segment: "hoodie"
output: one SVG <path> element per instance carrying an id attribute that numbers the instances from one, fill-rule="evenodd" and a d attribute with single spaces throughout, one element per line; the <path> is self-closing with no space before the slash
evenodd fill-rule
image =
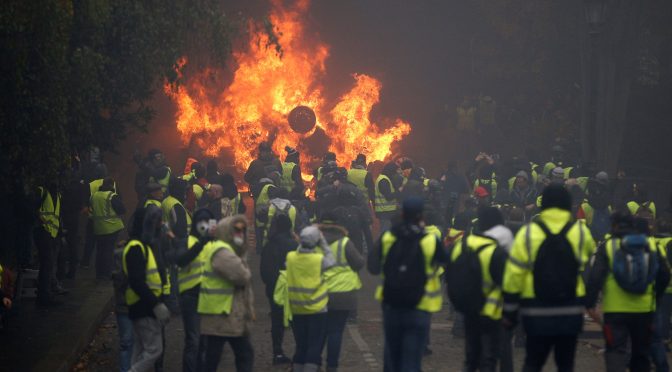
<path id="1" fill-rule="evenodd" d="M 482 233 L 484 235 L 490 237 L 497 240 L 499 246 L 503 248 L 508 252 L 510 252 L 513 242 L 514 237 L 510 229 L 503 225 L 497 225 Z"/>
<path id="2" fill-rule="evenodd" d="M 251 283 L 251 273 L 247 261 L 247 234 L 242 245 L 238 246 L 233 243 L 234 225 L 242 221 L 249 227 L 244 215 L 236 215 L 225 218 L 219 222 L 216 228 L 215 238 L 224 241 L 232 247 L 235 252 L 225 249 L 220 249 L 212 255 L 211 262 L 214 274 L 234 285 L 233 304 L 230 314 L 211 315 L 201 314 L 201 334 L 225 337 L 240 337 L 249 335 L 251 323 L 254 319 L 253 302 L 253 295 Z"/>

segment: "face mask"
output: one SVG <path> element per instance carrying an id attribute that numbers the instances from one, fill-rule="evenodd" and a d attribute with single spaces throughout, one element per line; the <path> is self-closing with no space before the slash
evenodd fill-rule
<path id="1" fill-rule="evenodd" d="M 237 246 L 242 246 L 244 243 L 244 238 L 241 236 L 234 236 L 233 239 L 233 243 Z"/>
<path id="2" fill-rule="evenodd" d="M 196 229 L 200 235 L 200 236 L 204 237 L 207 236 L 210 225 L 208 222 L 208 221 L 203 220 L 205 221 L 199 221 L 196 225 Z"/>

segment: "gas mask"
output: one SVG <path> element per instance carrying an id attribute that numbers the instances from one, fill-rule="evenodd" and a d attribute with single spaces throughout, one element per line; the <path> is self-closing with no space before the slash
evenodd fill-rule
<path id="1" fill-rule="evenodd" d="M 245 241 L 246 227 L 239 225 L 238 226 L 234 226 L 234 228 L 232 240 L 235 245 L 239 247 L 242 247 Z"/>
<path id="2" fill-rule="evenodd" d="M 201 237 L 207 237 L 209 233 L 210 228 L 215 225 L 214 220 L 205 221 L 207 220 L 203 220 L 196 223 L 196 229 Z"/>

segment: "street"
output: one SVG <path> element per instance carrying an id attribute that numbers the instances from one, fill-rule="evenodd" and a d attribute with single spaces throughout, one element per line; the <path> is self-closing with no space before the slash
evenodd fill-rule
<path id="1" fill-rule="evenodd" d="M 364 286 L 360 292 L 358 322 L 349 323 L 345 331 L 340 361 L 340 371 L 382 371 L 383 342 L 382 317 L 379 305 L 373 296 L 377 279 L 364 271 L 360 273 Z M 431 348 L 434 353 L 423 359 L 423 371 L 460 371 L 463 358 L 463 339 L 455 339 L 451 334 L 451 323 L 445 300 L 443 310 L 434 316 L 431 331 Z M 272 366 L 271 361 L 272 357 L 269 308 L 258 272 L 258 256 L 252 252 L 249 258 L 253 271 L 255 299 L 256 319 L 253 329 L 252 338 L 255 354 L 255 371 L 287 371 L 290 365 Z M 73 371 L 88 371 L 97 372 L 118 370 L 118 342 L 116 324 L 113 313 L 109 315 L 100 328 L 91 344 Z M 599 351 L 603 343 L 595 332 L 591 332 L 591 338 L 581 338 L 577 347 L 576 371 L 604 371 L 604 361 Z M 180 316 L 174 316 L 166 329 L 166 351 L 164 359 L 165 371 L 181 371 L 183 339 L 182 322 Z M 223 358 L 218 371 L 230 371 L 234 370 L 233 355 L 230 348 L 226 345 Z M 293 340 L 291 330 L 287 331 L 284 342 L 286 354 L 291 357 L 293 350 Z M 514 351 L 515 357 L 514 368 L 519 371 L 524 355 L 524 348 L 518 346 Z M 555 371 L 551 355 L 544 371 Z M 587 329 L 596 329 L 590 323 Z"/>

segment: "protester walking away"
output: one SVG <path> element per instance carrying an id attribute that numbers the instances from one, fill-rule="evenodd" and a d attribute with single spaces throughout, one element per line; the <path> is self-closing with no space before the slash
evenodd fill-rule
<path id="1" fill-rule="evenodd" d="M 399 193 L 399 197 L 402 201 L 410 197 L 424 198 L 425 194 L 425 187 L 423 183 L 423 174 L 420 167 L 414 167 L 408 173 L 408 177 L 405 179 L 407 180 L 401 189 Z"/>
<path id="2" fill-rule="evenodd" d="M 351 161 L 351 167 L 347 172 L 347 180 L 357 186 L 357 187 L 372 203 L 375 199 L 375 187 L 371 173 L 367 169 L 367 162 L 365 154 L 358 154 L 355 160 Z"/>
<path id="3" fill-rule="evenodd" d="M 156 250 L 151 246 L 158 242 L 161 233 L 162 215 L 160 209 L 153 207 L 136 210 L 134 220 L 139 221 L 139 215 L 144 214 L 143 221 L 142 236 L 141 240 L 133 239 L 126 244 L 123 254 L 123 270 L 128 280 L 128 287 L 125 292 L 125 299 L 128 306 L 128 315 L 133 324 L 133 355 L 130 371 L 135 372 L 151 371 L 162 354 L 163 350 L 163 328 L 170 318 L 170 312 L 161 299 L 163 284 L 166 279 L 165 270 L 156 259 Z"/>
<path id="4" fill-rule="evenodd" d="M 244 180 L 249 184 L 251 189 L 255 187 L 260 182 L 262 178 L 268 177 L 269 174 L 273 172 L 282 172 L 282 164 L 272 151 L 271 144 L 267 142 L 261 142 L 258 148 L 258 157 L 251 162 L 244 176 Z"/>
<path id="5" fill-rule="evenodd" d="M 112 265 L 114 261 L 114 249 L 120 232 L 124 229 L 124 225 L 121 216 L 125 214 L 125 208 L 120 196 L 115 191 L 115 183 L 113 179 L 108 177 L 104 179 L 102 184 L 98 190 L 92 194 L 90 204 L 93 223 L 93 231 L 95 236 L 96 254 L 96 278 L 110 280 L 112 272 Z"/>
<path id="6" fill-rule="evenodd" d="M 385 343 L 384 360 L 385 370 L 390 372 L 405 371 L 415 372 L 421 369 L 422 354 L 425 347 L 430 324 L 430 314 L 440 311 L 442 304 L 441 284 L 438 275 L 439 267 L 448 262 L 448 256 L 441 243 L 435 235 L 424 231 L 423 224 L 423 216 L 424 204 L 422 199 L 412 198 L 403 201 L 402 220 L 390 230 L 384 233 L 369 254 L 367 265 L 369 272 L 374 275 L 382 274 L 383 284 L 376 290 L 376 298 L 382 302 Z"/>
<path id="7" fill-rule="evenodd" d="M 290 218 L 292 232 L 296 229 L 297 214 L 297 210 L 288 199 L 289 197 L 289 192 L 282 188 L 276 188 L 271 191 L 269 204 L 267 214 L 264 219 L 262 215 L 260 219 L 264 224 L 264 229 L 263 234 L 260 238 L 264 246 L 267 242 L 269 233 L 270 234 L 272 229 L 275 229 L 276 219 L 282 215 L 286 215 Z"/>
<path id="8" fill-rule="evenodd" d="M 263 240 L 262 238 L 266 227 L 263 219 L 267 218 L 269 205 L 271 197 L 272 191 L 277 188 L 272 179 L 264 177 L 251 189 L 254 196 L 254 205 L 255 227 L 255 236 L 260 238 L 256 239 L 256 250 L 258 255 L 263 247 Z"/>
<path id="9" fill-rule="evenodd" d="M 57 238 L 60 231 L 61 221 L 60 217 L 61 205 L 61 196 L 57 184 L 53 182 L 45 187 L 41 186 L 37 188 L 36 197 L 34 210 L 37 212 L 38 222 L 35 226 L 33 232 L 33 237 L 38 253 L 39 269 L 37 291 L 37 306 L 46 307 L 61 304 L 54 299 L 54 294 L 52 290 L 55 278 L 54 273 Z"/>
<path id="10" fill-rule="evenodd" d="M 292 326 L 295 342 L 295 353 L 293 359 L 293 372 L 318 372 L 322 361 L 321 356 L 326 340 L 327 326 L 327 316 L 329 297 L 325 273 L 330 268 L 336 264 L 326 241 L 317 226 L 312 225 L 303 229 L 300 234 L 300 244 L 298 249 L 287 254 L 286 261 L 286 283 L 288 295 L 289 307 L 293 321 Z"/>
<path id="11" fill-rule="evenodd" d="M 504 303 L 503 323 L 508 327 L 516 326 L 519 311 L 527 335 L 524 371 L 541 371 L 551 350 L 554 349 L 556 366 L 560 372 L 573 371 L 578 334 L 582 331 L 584 307 L 585 288 L 581 274 L 590 256 L 595 252 L 595 244 L 588 229 L 582 221 L 573 222 L 571 216 L 572 199 L 569 193 L 561 184 L 552 184 L 543 190 L 539 217 L 519 230 L 515 238 L 503 279 Z"/>
<path id="12" fill-rule="evenodd" d="M 291 200 L 296 200 L 301 199 L 304 194 L 305 187 L 301 175 L 299 152 L 294 148 L 287 146 L 285 148 L 286 154 L 285 161 L 280 164 L 282 168 L 279 186 L 287 191 Z"/>
<path id="13" fill-rule="evenodd" d="M 214 228 L 215 222 L 213 214 L 207 209 L 200 209 L 195 212 L 187 245 L 178 247 L 175 257 L 175 263 L 179 266 L 178 279 L 179 301 L 185 335 L 183 357 L 183 371 L 196 371 L 197 366 L 200 334 L 200 319 L 197 309 L 205 262 L 203 252 L 211 241 L 210 226 Z"/>
<path id="14" fill-rule="evenodd" d="M 393 162 L 389 162 L 384 167 L 381 173 L 376 179 L 375 188 L 374 210 L 376 215 L 379 220 L 381 233 L 382 233 L 390 229 L 392 219 L 397 213 L 397 194 L 395 186 L 392 179 L 397 176 L 398 166 Z"/>
<path id="15" fill-rule="evenodd" d="M 215 240 L 208 244 L 203 254 L 205 262 L 198 302 L 198 312 L 201 317 L 201 338 L 199 348 L 198 370 L 203 372 L 216 371 L 222 355 L 224 344 L 229 343 L 234 352 L 236 371 L 241 372 L 253 371 L 254 353 L 250 340 L 251 323 L 254 319 L 251 273 L 247 261 L 247 222 L 245 217 L 240 214 L 222 219 L 215 228 Z"/>
<path id="16" fill-rule="evenodd" d="M 89 210 L 85 233 L 84 249 L 84 253 L 81 265 L 83 268 L 88 269 L 92 255 L 95 249 L 95 235 L 93 229 L 93 220 L 91 214 L 91 206 L 90 204 L 92 195 L 98 191 L 104 180 L 107 176 L 107 169 L 105 165 L 97 162 L 89 174 L 91 178 L 84 178 L 84 182 L 88 182 L 88 192 L 86 195 L 86 200 Z M 116 193 L 116 184 L 114 190 Z"/>
<path id="17" fill-rule="evenodd" d="M 648 237 L 648 221 L 620 213 L 614 213 L 612 221 L 611 237 L 599 247 L 591 270 L 587 288 L 586 306 L 591 317 L 603 326 L 606 350 L 605 355 L 606 368 L 607 372 L 625 371 L 626 367 L 633 372 L 650 371 L 651 342 L 653 337 L 656 305 L 660 304 L 670 279 L 670 272 L 664 256 L 660 254 L 654 240 Z M 602 304 L 603 318 L 597 313 L 596 306 L 600 291 L 602 295 Z M 628 342 L 631 346 L 631 351 L 627 350 Z"/>
<path id="18" fill-rule="evenodd" d="M 329 304 L 327 314 L 326 344 L 327 350 L 327 372 L 337 372 L 344 330 L 348 319 L 352 314 L 356 314 L 358 293 L 362 286 L 358 271 L 364 267 L 365 259 L 348 237 L 348 231 L 343 227 L 344 221 L 340 220 L 337 214 L 326 212 L 322 214 L 322 219 L 319 228 L 324 237 L 335 260 L 335 265 L 325 272 L 329 296 Z"/>
<path id="19" fill-rule="evenodd" d="M 647 220 L 650 229 L 654 229 L 654 222 L 656 218 L 656 204 L 649 198 L 648 191 L 642 183 L 635 183 L 632 188 L 630 197 L 626 204 L 627 208 L 633 216 Z"/>
<path id="20" fill-rule="evenodd" d="M 502 331 L 500 323 L 502 316 L 503 301 L 501 288 L 504 269 L 508 254 L 506 250 L 500 246 L 497 240 L 489 236 L 477 234 L 469 234 L 459 241 L 451 251 L 451 260 L 446 269 L 446 278 L 449 297 L 456 309 L 464 315 L 465 329 L 465 356 L 464 371 L 496 371 L 498 360 L 500 356 L 501 338 Z M 481 207 L 478 212 L 479 231 L 488 231 L 503 224 L 503 218 L 497 209 L 492 207 Z"/>
<path id="21" fill-rule="evenodd" d="M 59 272 L 57 272 L 57 277 L 60 281 L 65 278 L 74 279 L 79 264 L 80 226 L 80 217 L 84 214 L 87 203 L 88 187 L 81 178 L 80 173 L 76 167 L 72 167 L 69 172 L 68 176 L 68 180 L 63 192 L 63 204 L 62 217 L 63 225 L 64 245 L 59 253 Z M 67 261 L 67 272 L 64 266 Z"/>
<path id="22" fill-rule="evenodd" d="M 602 241 L 610 228 L 610 221 L 612 193 L 609 187 L 609 181 L 607 173 L 602 171 L 597 173 L 594 179 L 590 179 L 587 184 L 587 188 L 586 197 L 580 206 L 577 216 L 578 219 L 584 219 L 591 231 L 594 241 Z"/>
<path id="23" fill-rule="evenodd" d="M 273 228 L 269 230 L 268 240 L 262 251 L 260 261 L 260 273 L 262 281 L 265 286 L 265 293 L 270 305 L 271 329 L 271 334 L 273 353 L 272 365 L 276 365 L 292 363 L 290 359 L 286 356 L 283 349 L 283 342 L 285 329 L 284 324 L 284 314 L 283 307 L 275 303 L 273 296 L 277 281 L 281 270 L 285 270 L 285 261 L 288 253 L 297 249 L 298 245 L 297 238 L 293 232 L 292 223 L 288 215 L 284 214 L 278 215 L 273 224 Z"/>

